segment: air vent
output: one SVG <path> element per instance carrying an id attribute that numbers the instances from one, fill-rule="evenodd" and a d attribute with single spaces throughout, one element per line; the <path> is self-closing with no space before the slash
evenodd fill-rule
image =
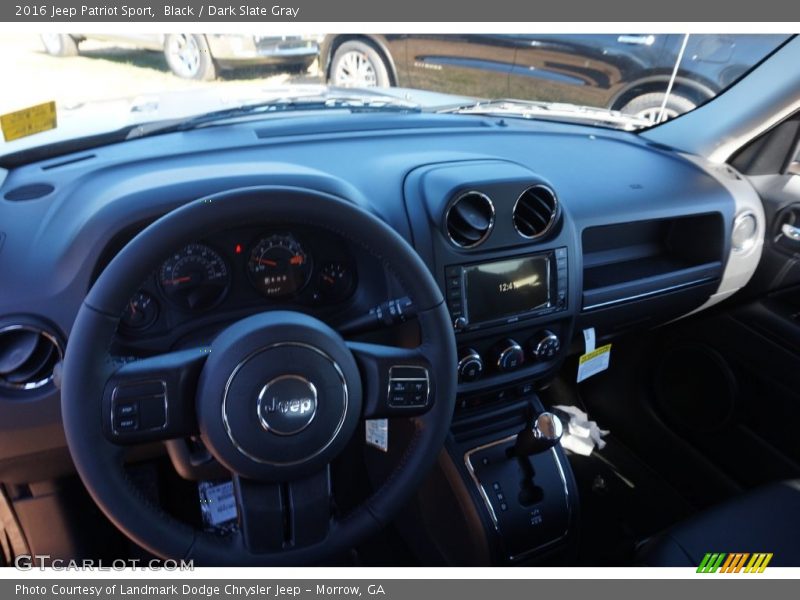
<path id="1" fill-rule="evenodd" d="M 40 184 L 31 184 L 18 187 L 7 192 L 4 196 L 5 199 L 11 201 L 26 201 L 41 198 L 53 192 L 55 188 L 51 185 L 42 183 Z"/>
<path id="2" fill-rule="evenodd" d="M 462 248 L 471 248 L 479 245 L 487 238 L 493 228 L 495 217 L 494 207 L 489 197 L 482 193 L 475 191 L 470 191 L 459 196 L 450 206 L 445 216 L 445 223 L 448 236 L 451 242 L 455 245 Z"/>
<path id="3" fill-rule="evenodd" d="M 56 338 L 51 334 L 41 329 L 27 325 L 8 325 L 0 328 L 0 388 L 19 390 L 33 390 L 44 386 L 52 381 L 54 367 L 63 358 L 62 350 Z"/>
<path id="4" fill-rule="evenodd" d="M 514 207 L 512 217 L 514 226 L 519 234 L 528 239 L 540 238 L 549 232 L 556 222 L 558 215 L 558 202 L 554 193 L 550 188 L 542 185 L 536 185 L 525 190 L 518 199 Z"/>

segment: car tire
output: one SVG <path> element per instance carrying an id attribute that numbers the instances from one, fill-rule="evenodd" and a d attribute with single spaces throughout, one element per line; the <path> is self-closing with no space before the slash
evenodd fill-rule
<path id="1" fill-rule="evenodd" d="M 634 98 L 620 108 L 621 112 L 627 114 L 636 116 L 647 119 L 655 124 L 660 112 L 666 94 L 659 92 L 652 92 L 643 94 Z M 665 120 L 669 120 L 693 109 L 697 106 L 696 102 L 684 96 L 673 93 L 668 98 L 665 108 Z"/>
<path id="2" fill-rule="evenodd" d="M 217 70 L 205 36 L 196 34 L 171 34 L 166 36 L 164 43 L 164 54 L 170 70 L 179 77 L 186 79 L 209 81 L 216 78 Z"/>
<path id="3" fill-rule="evenodd" d="M 42 34 L 40 38 L 47 53 L 53 56 L 67 57 L 70 56 L 77 56 L 79 52 L 78 47 L 78 42 L 71 36 L 67 34 Z"/>
<path id="4" fill-rule="evenodd" d="M 350 40 L 340 45 L 335 52 L 331 64 L 328 80 L 330 85 L 338 87 L 359 87 L 363 88 L 378 87 L 388 87 L 392 84 L 388 66 L 382 55 L 371 44 L 357 40 Z"/>

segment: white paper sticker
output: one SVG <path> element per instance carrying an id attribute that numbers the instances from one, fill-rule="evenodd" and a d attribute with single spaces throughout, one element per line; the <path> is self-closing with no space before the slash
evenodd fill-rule
<path id="1" fill-rule="evenodd" d="M 583 329 L 583 333 L 585 341 L 585 353 L 588 354 L 595 350 L 595 345 L 596 341 L 594 328 Z"/>
<path id="2" fill-rule="evenodd" d="M 372 420 L 366 420 L 366 443 L 384 452 L 388 451 L 388 419 L 374 419 Z"/>
<path id="3" fill-rule="evenodd" d="M 611 344 L 607 344 L 587 353 L 580 357 L 577 376 L 578 383 L 607 369 L 609 365 L 610 359 Z"/>
<path id="4" fill-rule="evenodd" d="M 200 482 L 198 485 L 202 507 L 203 514 L 208 523 L 213 526 L 217 526 L 237 518 L 237 512 L 232 481 L 219 484 L 214 484 L 207 482 Z"/>

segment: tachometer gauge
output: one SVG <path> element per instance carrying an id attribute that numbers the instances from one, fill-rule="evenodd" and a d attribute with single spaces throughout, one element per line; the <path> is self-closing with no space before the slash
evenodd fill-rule
<path id="1" fill-rule="evenodd" d="M 302 290 L 308 282 L 311 272 L 311 260 L 296 239 L 291 234 L 277 234 L 261 239 L 251 251 L 248 263 L 248 274 L 254 286 L 267 297 L 277 298 L 295 294 Z"/>
<path id="2" fill-rule="evenodd" d="M 200 311 L 208 309 L 220 302 L 227 290 L 230 280 L 230 272 L 223 258 L 214 250 L 204 244 L 191 244 L 169 257 L 162 265 L 158 273 L 159 285 L 166 298 L 179 309 L 190 311 Z"/>
<path id="3" fill-rule="evenodd" d="M 124 310 L 121 319 L 121 325 L 123 329 L 130 331 L 141 331 L 151 326 L 156 320 L 158 316 L 158 303 L 151 295 L 146 292 L 140 291 L 133 296 Z"/>

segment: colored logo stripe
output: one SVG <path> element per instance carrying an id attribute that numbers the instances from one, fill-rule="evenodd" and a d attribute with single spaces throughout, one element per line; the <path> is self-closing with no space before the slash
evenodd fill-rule
<path id="1" fill-rule="evenodd" d="M 726 557 L 726 553 L 707 553 L 704 557 L 700 565 L 696 571 L 700 573 L 712 573 L 716 572 Z"/>
<path id="2" fill-rule="evenodd" d="M 697 573 L 714 573 L 718 571 L 721 573 L 737 573 L 741 572 L 750 573 L 763 573 L 773 556 L 773 553 L 706 553 L 697 569 Z"/>
<path id="3" fill-rule="evenodd" d="M 763 573 L 773 556 L 773 553 L 759 553 L 753 555 L 750 561 L 744 571 L 746 573 Z"/>

